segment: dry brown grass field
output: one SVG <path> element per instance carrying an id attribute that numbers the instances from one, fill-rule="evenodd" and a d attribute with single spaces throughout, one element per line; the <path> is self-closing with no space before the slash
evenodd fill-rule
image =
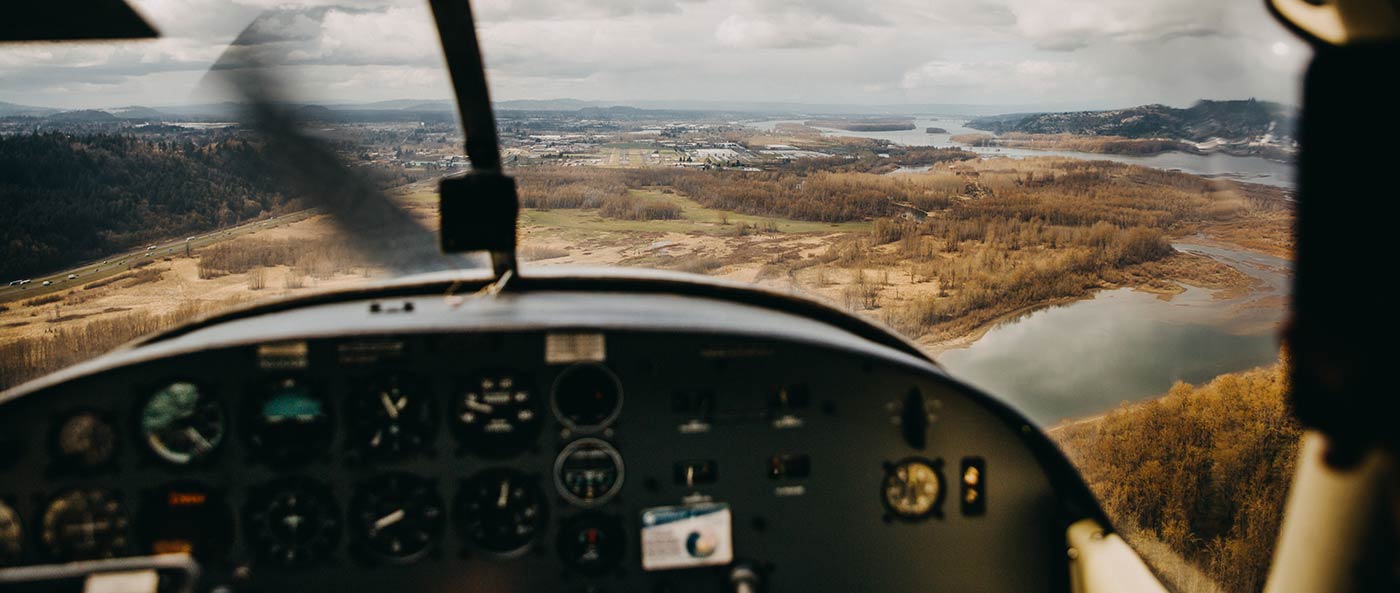
<path id="1" fill-rule="evenodd" d="M 1248 290 L 1248 279 L 1224 264 L 1171 250 L 1170 240 L 1193 234 L 1272 254 L 1290 254 L 1291 209 L 1278 191 L 1117 164 L 1045 158 L 962 160 L 936 163 L 928 173 L 892 175 L 811 171 L 741 172 L 532 167 L 516 171 L 522 194 L 521 256 L 534 265 L 618 265 L 673 269 L 803 292 L 899 329 L 934 353 L 1005 318 L 1042 306 L 1082 298 L 1100 289 L 1129 286 L 1171 295 L 1183 282 L 1216 289 Z M 315 216 L 157 260 L 146 267 L 0 310 L 0 329 L 7 355 L 0 358 L 0 385 L 11 385 L 102 351 L 147 332 L 225 306 L 362 283 L 379 272 L 359 262 L 321 217 Z M 430 228 L 437 214 L 432 185 L 424 183 L 404 188 L 400 200 Z M 69 342 L 82 353 L 59 357 L 26 354 Z M 90 326 L 105 337 L 72 341 Z"/>

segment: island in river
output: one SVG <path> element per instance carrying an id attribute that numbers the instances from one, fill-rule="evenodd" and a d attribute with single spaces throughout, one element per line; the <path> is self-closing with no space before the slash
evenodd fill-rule
<path id="1" fill-rule="evenodd" d="M 902 118 L 832 118 L 830 119 L 815 119 L 804 122 L 806 126 L 817 128 L 825 128 L 861 132 L 900 131 L 917 129 L 912 119 Z"/>

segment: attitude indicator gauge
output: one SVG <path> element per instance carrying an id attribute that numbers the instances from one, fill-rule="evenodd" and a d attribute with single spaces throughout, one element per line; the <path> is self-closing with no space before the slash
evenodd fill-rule
<path id="1" fill-rule="evenodd" d="M 287 465 L 304 462 L 326 452 L 333 437 L 334 428 L 329 402 L 306 383 L 291 377 L 275 382 L 260 398 L 253 398 L 250 414 L 249 444 L 265 462 L 275 465 Z"/>

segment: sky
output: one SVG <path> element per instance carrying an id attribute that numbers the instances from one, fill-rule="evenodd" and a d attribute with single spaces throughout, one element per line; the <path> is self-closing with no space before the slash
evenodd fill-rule
<path id="1" fill-rule="evenodd" d="M 1262 0 L 478 0 L 473 3 L 494 100 L 572 98 L 603 101 L 684 100 L 880 105 L 903 104 L 1043 105 L 1049 108 L 1107 108 L 1153 103 L 1187 106 L 1199 99 L 1257 98 L 1297 105 L 1299 80 L 1310 50 L 1270 18 Z M 237 37 L 286 67 L 290 99 L 335 102 L 451 98 L 427 1 L 129 0 L 163 35 L 157 40 L 107 43 L 0 45 L 0 101 L 63 108 L 176 105 L 226 99 L 225 90 L 204 81 L 207 70 Z"/>

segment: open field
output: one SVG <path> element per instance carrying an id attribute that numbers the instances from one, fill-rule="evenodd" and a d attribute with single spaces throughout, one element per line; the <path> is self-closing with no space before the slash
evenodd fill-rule
<path id="1" fill-rule="evenodd" d="M 1100 289 L 1129 286 L 1169 296 L 1186 283 L 1229 292 L 1249 291 L 1250 278 L 1212 259 L 1174 252 L 1167 244 L 1171 238 L 1192 235 L 1274 254 L 1290 253 L 1291 207 L 1272 191 L 1129 166 L 1048 159 L 945 161 L 927 173 L 894 176 L 829 172 L 755 173 L 582 168 L 526 169 L 517 172 L 526 206 L 547 198 L 549 207 L 526 207 L 521 214 L 521 255 L 534 265 L 616 265 L 673 269 L 802 292 L 899 329 L 933 352 L 976 335 L 999 322 L 1046 305 L 1083 298 Z M 122 270 L 10 301 L 0 308 L 0 328 L 13 350 L 102 322 L 115 337 L 123 319 L 141 313 L 173 324 L 185 312 L 351 285 L 377 274 L 344 248 L 321 215 L 305 214 L 247 226 L 184 249 L 166 249 L 139 270 Z M 436 225 L 435 183 L 422 182 L 398 191 L 400 202 L 430 228 Z M 8 364 L 0 370 L 0 384 L 7 385 L 57 367 Z M 131 324 L 130 340 L 150 323 Z"/>

